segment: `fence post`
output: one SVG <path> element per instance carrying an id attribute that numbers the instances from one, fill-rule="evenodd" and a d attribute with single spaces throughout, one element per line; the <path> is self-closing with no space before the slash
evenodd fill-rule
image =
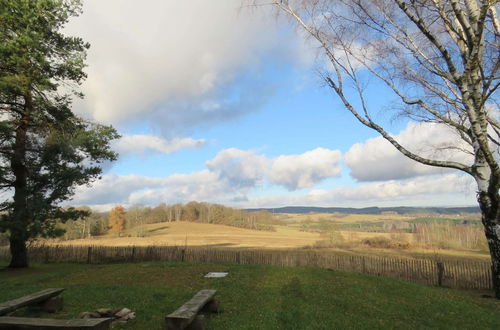
<path id="1" fill-rule="evenodd" d="M 90 264 L 92 260 L 92 248 L 93 247 L 89 246 L 87 252 L 87 264 Z"/>
<path id="2" fill-rule="evenodd" d="M 438 282 L 438 286 L 441 287 L 443 282 L 444 272 L 444 266 L 443 262 L 439 261 L 436 264 L 437 268 Z"/>
<path id="3" fill-rule="evenodd" d="M 49 249 L 51 248 L 47 245 L 46 244 L 44 251 L 45 249 L 44 258 L 44 263 L 49 263 L 50 253 Z"/>
<path id="4" fill-rule="evenodd" d="M 133 246 L 132 251 L 132 257 L 131 255 L 132 262 L 135 262 L 136 248 L 137 247 Z"/>

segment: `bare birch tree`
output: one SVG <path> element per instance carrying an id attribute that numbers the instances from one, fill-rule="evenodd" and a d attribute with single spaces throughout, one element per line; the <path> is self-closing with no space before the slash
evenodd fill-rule
<path id="1" fill-rule="evenodd" d="M 498 96 L 500 59 L 500 25 L 497 13 L 499 5 L 496 0 L 272 0 L 265 3 L 278 8 L 294 21 L 300 29 L 318 42 L 329 65 L 320 72 L 327 84 L 359 122 L 376 131 L 404 155 L 422 164 L 458 170 L 473 177 L 477 185 L 477 198 L 482 214 L 482 220 L 491 255 L 493 279 L 496 297 L 500 299 L 500 189 L 499 152 L 500 129 Z M 409 117 L 411 121 L 437 124 L 456 133 L 456 142 L 444 148 L 438 147 L 433 154 L 418 152 L 402 144 L 375 120 L 366 95 L 366 84 L 372 81 L 384 84 L 393 94 L 398 103 L 392 109 Z"/>

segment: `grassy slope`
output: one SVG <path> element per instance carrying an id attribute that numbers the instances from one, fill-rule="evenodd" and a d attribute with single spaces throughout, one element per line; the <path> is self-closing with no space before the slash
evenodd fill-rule
<path id="1" fill-rule="evenodd" d="M 300 231 L 296 228 L 285 226 L 276 226 L 276 232 L 253 230 L 214 224 L 207 224 L 188 222 L 174 222 L 170 223 L 158 223 L 145 225 L 146 237 L 127 237 L 133 235 L 136 228 L 126 231 L 123 238 L 110 235 L 99 236 L 89 239 L 85 239 L 57 242 L 55 244 L 68 245 L 94 245 L 127 246 L 133 245 L 140 246 L 154 245 L 193 246 L 208 246 L 230 248 L 288 249 L 309 247 L 322 238 L 321 234 Z M 489 258 L 489 254 L 485 251 L 457 250 L 437 250 L 417 248 L 407 249 L 377 249 L 354 245 L 344 249 L 336 248 L 319 250 L 326 253 L 333 251 L 337 253 L 361 255 L 394 256 L 399 256 L 423 258 L 484 260 Z M 357 241 L 369 237 L 381 237 L 392 238 L 390 233 L 370 233 L 341 231 L 349 242 L 349 237 Z M 398 234 L 403 236 L 408 234 Z"/>
<path id="2" fill-rule="evenodd" d="M 27 270 L 0 270 L 0 300 L 10 299 L 48 287 L 64 287 L 65 311 L 48 317 L 68 318 L 77 317 L 80 312 L 106 307 L 114 308 L 127 307 L 137 312 L 137 319 L 114 328 L 135 329 L 161 329 L 164 316 L 178 307 L 200 289 L 207 288 L 217 289 L 224 312 L 209 319 L 209 329 L 327 329 L 342 328 L 401 329 L 430 328 L 453 329 L 500 329 L 500 302 L 475 296 L 470 293 L 424 286 L 391 279 L 377 278 L 363 275 L 308 268 L 286 268 L 262 266 L 234 265 L 154 263 L 133 264 L 89 265 L 65 264 L 37 265 Z M 228 271 L 231 275 L 222 279 L 206 279 L 201 276 L 209 271 Z M 20 315 L 32 313 L 24 311 Z"/>
<path id="3" fill-rule="evenodd" d="M 129 235 L 133 235 L 136 228 L 126 231 L 122 237 L 116 237 L 110 234 L 89 239 L 58 242 L 58 244 L 79 245 L 79 244 L 88 245 L 94 244 L 99 245 L 125 246 L 129 245 L 146 246 L 144 245 L 209 246 L 241 247 L 278 248 L 294 248 L 312 244 L 320 238 L 319 234 L 315 233 L 302 232 L 298 230 L 282 226 L 277 226 L 276 231 L 261 231 L 215 224 L 209 224 L 189 222 L 174 222 L 170 223 L 160 223 L 150 224 L 145 226 L 145 237 L 126 237 Z"/>

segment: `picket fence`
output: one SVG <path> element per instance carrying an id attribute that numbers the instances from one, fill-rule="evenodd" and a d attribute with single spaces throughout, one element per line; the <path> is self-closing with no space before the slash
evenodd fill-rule
<path id="1" fill-rule="evenodd" d="M 491 263 L 484 261 L 442 261 L 396 257 L 362 256 L 329 253 L 303 250 L 243 250 L 202 247 L 156 246 L 135 246 L 115 247 L 103 246 L 34 246 L 29 248 L 29 257 L 32 262 L 73 262 L 95 264 L 102 263 L 125 262 L 163 261 L 253 264 L 283 266 L 295 266 L 318 267 L 334 270 L 363 273 L 378 276 L 389 277 L 436 286 L 464 289 L 492 289 Z M 9 251 L 5 247 L 0 249 L 0 260 L 9 260 Z"/>

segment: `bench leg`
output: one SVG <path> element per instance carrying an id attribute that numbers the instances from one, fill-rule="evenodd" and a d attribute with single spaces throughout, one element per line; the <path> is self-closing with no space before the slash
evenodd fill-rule
<path id="1" fill-rule="evenodd" d="M 206 320 L 204 315 L 197 315 L 194 319 L 185 329 L 188 330 L 205 330 L 206 328 Z"/>
<path id="2" fill-rule="evenodd" d="M 45 312 L 52 313 L 58 312 L 62 310 L 63 308 L 63 304 L 64 302 L 63 297 L 54 297 L 47 300 L 43 303 L 42 308 Z"/>
<path id="3" fill-rule="evenodd" d="M 63 297 L 53 297 L 46 300 L 30 306 L 28 308 L 35 310 L 40 310 L 47 313 L 55 313 L 61 311 L 63 308 Z"/>
<path id="4" fill-rule="evenodd" d="M 202 312 L 209 313 L 220 313 L 220 304 L 218 300 L 214 299 L 210 301 L 203 307 Z"/>

